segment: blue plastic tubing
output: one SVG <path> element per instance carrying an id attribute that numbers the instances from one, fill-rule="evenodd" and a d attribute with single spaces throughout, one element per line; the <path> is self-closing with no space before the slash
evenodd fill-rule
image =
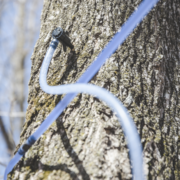
<path id="1" fill-rule="evenodd" d="M 94 96 L 100 99 L 109 105 L 109 106 L 116 114 L 125 134 L 128 143 L 128 147 L 130 151 L 130 157 L 132 161 L 133 169 L 133 176 L 135 180 L 141 180 L 145 179 L 143 171 L 143 159 L 141 142 L 139 137 L 134 123 L 132 119 L 128 113 L 126 109 L 118 99 L 114 97 L 111 93 L 104 89 L 90 84 L 83 84 L 89 82 L 93 76 L 97 73 L 100 68 L 110 56 L 114 53 L 118 46 L 122 44 L 127 37 L 133 30 L 141 21 L 145 15 L 149 12 L 158 1 L 159 0 L 145 0 L 140 4 L 138 8 L 116 34 L 95 60 L 77 82 L 76 84 L 63 85 L 57 86 L 50 86 L 46 83 L 46 79 L 48 68 L 54 52 L 58 44 L 58 40 L 53 39 L 44 59 L 40 73 L 40 85 L 43 91 L 47 93 L 54 94 L 67 94 L 58 104 L 49 115 L 42 123 L 38 129 L 28 138 L 24 145 L 21 146 L 18 151 L 9 163 L 5 171 L 4 180 L 6 180 L 8 173 L 12 171 L 13 167 L 16 165 L 27 150 L 24 149 L 25 145 L 30 147 L 49 127 L 59 116 L 73 99 L 77 93 L 86 93 Z"/>

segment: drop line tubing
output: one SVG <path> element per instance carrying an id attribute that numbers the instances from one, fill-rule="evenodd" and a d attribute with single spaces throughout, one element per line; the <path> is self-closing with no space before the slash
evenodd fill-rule
<path id="1" fill-rule="evenodd" d="M 27 151 L 39 138 L 59 116 L 78 93 L 86 93 L 94 96 L 100 99 L 109 105 L 109 106 L 115 113 L 118 118 L 118 120 L 121 124 L 123 130 L 127 139 L 128 145 L 130 152 L 130 157 L 132 161 L 133 171 L 133 178 L 136 180 L 141 180 L 145 179 L 143 172 L 143 159 L 141 142 L 134 123 L 127 110 L 119 100 L 112 94 L 105 89 L 99 87 L 94 85 L 83 83 L 88 83 L 106 61 L 124 41 L 133 30 L 141 21 L 144 17 L 154 6 L 159 0 L 144 0 L 139 6 L 138 8 L 130 17 L 124 24 L 122 27 L 115 35 L 95 60 L 77 82 L 76 84 L 63 85 L 53 86 L 49 86 L 46 81 L 47 74 L 49 65 L 52 58 L 55 50 L 59 42 L 57 39 L 53 39 L 48 50 L 44 59 L 40 73 L 40 77 L 39 79 L 42 90 L 50 94 L 67 94 L 57 105 L 39 127 L 27 140 L 19 149 L 18 151 L 9 163 L 5 171 L 4 180 L 6 180 L 8 175 L 21 158 Z"/>

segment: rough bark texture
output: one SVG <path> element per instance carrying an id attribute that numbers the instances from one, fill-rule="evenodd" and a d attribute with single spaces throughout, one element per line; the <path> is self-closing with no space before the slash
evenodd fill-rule
<path id="1" fill-rule="evenodd" d="M 180 64 L 179 54 L 180 8 L 180 0 L 162 0 L 158 4 L 147 16 L 122 45 L 111 57 L 92 80 L 91 83 L 106 88 L 122 101 L 128 109 L 136 124 L 140 135 L 144 150 L 145 172 L 149 180 L 169 180 L 180 179 L 179 165 L 178 164 L 180 153 L 178 149 L 180 140 L 179 131 L 179 121 L 180 107 L 179 96 L 180 92 L 179 88 Z M 44 179 L 81 179 L 85 180 L 92 179 L 119 179 L 128 180 L 132 178 L 128 153 L 127 144 L 121 128 L 112 112 L 104 103 L 93 97 L 85 94 L 79 94 L 68 107 L 64 112 L 51 126 L 33 146 L 9 176 L 9 179 L 31 179 L 35 180 Z M 41 20 L 41 30 L 39 39 L 36 44 L 32 58 L 32 67 L 31 76 L 29 84 L 29 96 L 28 101 L 29 105 L 27 109 L 26 120 L 21 136 L 20 145 L 24 142 L 28 136 L 34 132 L 63 96 L 48 95 L 41 90 L 39 84 L 39 72 L 44 57 L 51 40 L 51 33 L 54 28 L 59 26 L 66 30 L 75 47 L 75 53 L 71 52 L 69 48 L 64 52 L 61 44 L 58 47 L 50 66 L 47 79 L 49 84 L 53 85 L 73 83 L 80 77 L 117 30 L 118 30 L 140 3 L 140 0 L 54 0 L 45 0 Z"/>

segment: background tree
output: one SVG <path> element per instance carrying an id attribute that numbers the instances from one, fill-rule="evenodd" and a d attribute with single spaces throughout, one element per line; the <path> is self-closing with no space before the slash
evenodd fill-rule
<path id="1" fill-rule="evenodd" d="M 180 179 L 179 170 L 179 115 L 180 111 L 179 96 L 179 56 L 180 2 L 177 0 L 161 0 L 158 4 L 139 25 L 127 39 L 123 44 L 111 57 L 90 82 L 107 89 L 120 99 L 128 109 L 136 124 L 141 140 L 143 147 L 145 166 L 144 165 L 145 172 L 149 180 L 161 179 L 166 180 Z M 85 180 L 92 179 L 120 179 L 127 180 L 132 178 L 129 158 L 127 144 L 121 128 L 115 116 L 107 106 L 96 98 L 85 94 L 79 94 L 61 115 L 31 148 L 9 176 L 9 179 L 81 179 Z M 75 54 L 68 49 L 64 52 L 61 44 L 59 44 L 49 68 L 47 79 L 49 85 L 53 85 L 74 83 L 83 73 L 115 33 L 138 6 L 141 1 L 137 0 L 126 1 L 122 0 L 117 1 L 113 0 L 92 0 L 86 1 L 76 0 L 45 0 L 41 18 L 41 29 L 40 36 L 35 46 L 32 60 L 31 77 L 29 83 L 28 108 L 19 146 L 26 140 L 28 136 L 34 132 L 63 96 L 51 95 L 45 93 L 40 89 L 39 82 L 39 74 L 41 65 L 51 39 L 51 33 L 55 28 L 59 26 L 66 30 L 75 48 Z"/>
<path id="2" fill-rule="evenodd" d="M 25 101 L 28 93 L 27 84 L 30 74 L 30 54 L 32 51 L 35 41 L 37 38 L 40 26 L 40 15 L 42 4 L 42 0 L 12 0 L 14 1 L 6 0 L 0 0 L 0 55 L 1 53 L 0 62 L 0 85 L 1 83 L 0 92 L 0 139 L 1 143 L 0 152 L 0 180 L 3 173 L 4 169 L 2 165 L 5 167 L 10 158 L 14 151 L 16 144 L 19 140 L 20 132 L 24 123 L 25 115 L 25 109 L 27 108 L 27 104 Z"/>

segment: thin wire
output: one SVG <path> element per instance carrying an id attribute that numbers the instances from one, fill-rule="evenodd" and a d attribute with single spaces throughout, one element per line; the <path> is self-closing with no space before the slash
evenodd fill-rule
<path id="1" fill-rule="evenodd" d="M 159 0 L 145 0 L 140 4 L 138 8 L 127 21 L 120 30 L 116 34 L 96 59 L 87 70 L 80 78 L 76 83 L 88 83 L 91 79 L 97 72 L 107 59 L 114 53 L 118 46 L 122 44 L 127 37 L 133 30 L 141 21 L 144 16 L 149 12 L 158 1 Z M 52 122 L 54 122 L 76 95 L 75 93 L 70 93 L 65 96 L 52 111 L 49 115 L 43 122 L 37 130 L 28 138 L 26 142 L 18 151 L 14 157 L 9 163 L 7 167 L 5 172 L 4 179 L 5 180 L 7 179 L 7 175 L 19 161 L 20 159 L 25 153 L 34 143 L 50 126 Z M 115 98 L 110 94 L 112 100 L 118 107 L 114 107 L 111 101 L 106 103 L 110 104 L 111 108 L 116 111 L 124 113 L 118 115 L 122 123 L 125 117 L 130 125 L 127 125 L 133 129 L 135 129 L 133 122 L 128 114 L 126 110 L 119 101 L 117 103 Z M 124 133 L 128 140 L 128 145 L 131 150 L 135 148 L 138 148 L 134 150 L 138 153 L 140 163 L 142 168 L 142 157 L 139 156 L 142 152 L 139 137 L 137 135 L 137 130 L 134 134 L 135 138 L 139 143 L 134 147 L 129 136 L 129 131 Z M 134 171 L 133 169 L 134 177 L 138 180 L 143 179 L 143 169 L 137 170 L 136 169 L 135 163 L 138 163 L 139 160 L 135 161 L 133 163 Z M 51 58 L 58 43 L 54 40 L 53 40 L 50 48 L 49 48 L 44 61 Z M 80 84 L 81 88 L 83 86 L 83 90 L 87 93 L 94 94 L 97 88 L 92 85 L 86 85 Z M 86 88 L 92 86 L 93 93 L 88 91 Z M 123 130 L 126 131 L 126 124 L 124 124 Z M 74 89 L 74 85 L 68 85 L 69 87 Z M 81 89 L 77 89 L 76 92 L 82 92 Z M 56 86 L 51 88 L 53 89 L 60 88 Z M 133 152 L 130 152 L 131 159 L 132 158 L 136 158 L 131 156 Z M 97 94 L 102 100 L 101 94 Z M 105 95 L 108 91 L 103 90 Z M 41 69 L 42 76 L 45 75 Z M 80 88 L 79 85 L 76 85 L 77 88 Z M 68 92 L 72 92 L 70 88 Z M 52 89 L 48 90 L 49 93 Z M 98 91 L 99 92 L 102 90 Z"/>

